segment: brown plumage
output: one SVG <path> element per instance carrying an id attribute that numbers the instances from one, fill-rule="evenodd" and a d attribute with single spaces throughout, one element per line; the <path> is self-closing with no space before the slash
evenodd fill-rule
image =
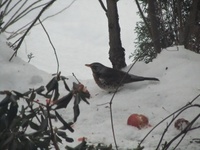
<path id="1" fill-rule="evenodd" d="M 118 86 L 123 86 L 123 85 L 128 83 L 142 81 L 146 80 L 150 80 L 159 81 L 159 79 L 152 77 L 146 77 L 138 76 L 130 74 L 128 74 L 125 72 L 111 68 L 105 66 L 99 63 L 96 62 L 91 64 L 86 64 L 86 66 L 90 67 L 93 73 L 93 76 L 96 83 L 99 87 L 107 91 L 115 91 Z"/>

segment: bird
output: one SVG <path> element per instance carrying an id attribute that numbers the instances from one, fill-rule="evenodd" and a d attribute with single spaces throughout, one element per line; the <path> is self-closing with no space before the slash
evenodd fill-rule
<path id="1" fill-rule="evenodd" d="M 93 75 L 93 77 L 97 85 L 102 89 L 109 92 L 113 92 L 117 90 L 118 88 L 123 86 L 124 84 L 128 84 L 128 83 L 141 81 L 148 80 L 158 81 L 160 80 L 154 77 L 146 77 L 138 76 L 131 74 L 127 73 L 123 71 L 111 68 L 103 65 L 103 64 L 96 62 L 93 63 L 89 64 L 85 64 L 85 66 L 90 67 L 92 71 Z"/>

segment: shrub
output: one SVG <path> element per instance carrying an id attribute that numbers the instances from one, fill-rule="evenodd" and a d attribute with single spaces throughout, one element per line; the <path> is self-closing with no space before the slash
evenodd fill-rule
<path id="1" fill-rule="evenodd" d="M 67 78 L 59 74 L 55 75 L 52 79 L 46 86 L 46 91 L 44 85 L 36 89 L 31 89 L 24 93 L 20 93 L 16 91 L 0 91 L 0 94 L 5 95 L 5 97 L 0 103 L 0 149 L 16 150 L 27 149 L 25 150 L 47 149 L 53 148 L 58 149 L 58 143 L 62 143 L 63 138 L 68 142 L 73 142 L 73 139 L 67 136 L 66 129 L 73 133 L 74 129 L 70 126 L 74 123 L 73 122 L 67 123 L 63 118 L 56 110 L 66 108 L 70 101 L 74 98 L 74 121 L 75 123 L 80 113 L 79 106 L 80 101 L 83 100 L 88 104 L 90 103 L 86 100 L 91 97 L 86 88 L 80 83 L 74 83 L 71 91 L 66 82 Z M 59 89 L 59 82 L 62 81 L 68 93 L 65 97 L 60 98 Z M 52 123 L 54 120 L 58 120 L 62 125 L 59 127 L 54 127 Z M 42 97 L 38 101 L 37 97 Z M 23 99 L 25 102 L 21 102 Z"/>

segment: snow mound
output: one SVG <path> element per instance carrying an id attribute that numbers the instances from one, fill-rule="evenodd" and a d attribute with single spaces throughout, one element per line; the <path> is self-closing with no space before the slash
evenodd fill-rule
<path id="1" fill-rule="evenodd" d="M 14 57 L 10 62 L 9 60 L 13 54 L 15 52 L 11 49 L 10 49 L 6 43 L 5 37 L 2 34 L 0 37 L 0 42 L 1 46 L 0 51 L 1 55 L 0 56 L 0 64 L 1 68 L 0 77 L 0 90 L 18 90 L 16 91 L 23 90 L 21 91 L 27 90 L 30 88 L 37 87 L 37 86 L 46 82 L 49 80 L 50 75 L 36 68 L 36 67 L 25 62 L 20 58 L 18 57 Z"/>

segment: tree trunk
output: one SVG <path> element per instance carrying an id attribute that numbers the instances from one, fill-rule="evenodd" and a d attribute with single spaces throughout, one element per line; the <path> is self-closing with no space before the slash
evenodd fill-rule
<path id="1" fill-rule="evenodd" d="M 108 20 L 109 36 L 109 43 L 110 47 L 109 54 L 109 58 L 112 64 L 113 68 L 118 69 L 120 69 L 126 66 L 125 57 L 125 49 L 122 47 L 120 35 L 120 31 L 119 20 L 117 6 L 117 0 L 106 0 L 107 4 L 107 12 L 106 12 Z"/>
<path id="2" fill-rule="evenodd" d="M 185 31 L 184 45 L 186 49 L 190 49 L 192 50 L 190 45 L 190 41 L 191 37 L 196 21 L 198 10 L 198 6 L 199 0 L 193 0 L 193 2 L 191 8 L 190 14 L 188 19 L 187 19 Z"/>
<path id="3" fill-rule="evenodd" d="M 158 28 L 159 28 L 158 23 L 156 16 L 155 1 L 156 0 L 148 0 L 148 14 L 150 19 L 151 27 L 152 38 L 155 50 L 158 53 L 162 52 L 161 51 L 160 36 Z"/>
<path id="4" fill-rule="evenodd" d="M 182 11 L 181 13 L 182 9 L 183 1 L 182 0 L 178 0 L 176 4 L 177 8 L 178 18 L 178 39 L 179 43 L 177 44 L 183 45 L 184 41 L 184 24 L 182 18 Z"/>

